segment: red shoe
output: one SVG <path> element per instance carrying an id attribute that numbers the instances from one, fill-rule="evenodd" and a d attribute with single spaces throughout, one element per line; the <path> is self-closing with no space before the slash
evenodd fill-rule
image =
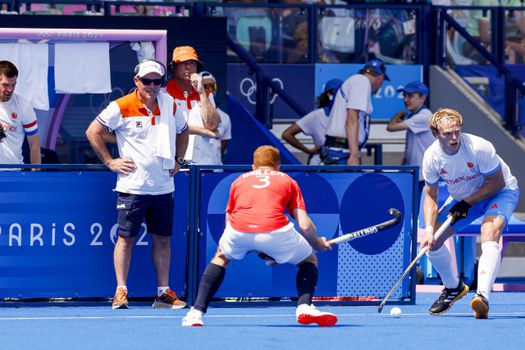
<path id="1" fill-rule="evenodd" d="M 297 321 L 301 324 L 305 325 L 315 323 L 322 327 L 329 327 L 334 326 L 337 322 L 337 317 L 335 314 L 324 312 L 319 311 L 314 305 L 302 304 L 297 307 L 296 312 Z"/>

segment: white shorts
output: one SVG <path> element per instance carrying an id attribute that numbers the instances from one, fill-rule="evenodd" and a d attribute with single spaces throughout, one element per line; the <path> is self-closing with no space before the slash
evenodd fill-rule
<path id="1" fill-rule="evenodd" d="M 228 223 L 219 242 L 219 246 L 224 255 L 231 260 L 241 260 L 248 252 L 253 251 L 262 252 L 271 257 L 279 264 L 288 263 L 296 265 L 303 261 L 314 251 L 305 238 L 295 230 L 293 223 L 289 224 L 275 231 L 262 233 L 247 233 L 236 231 Z"/>

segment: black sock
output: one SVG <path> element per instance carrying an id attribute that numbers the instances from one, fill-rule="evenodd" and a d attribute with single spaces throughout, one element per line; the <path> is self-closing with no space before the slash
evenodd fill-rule
<path id="1" fill-rule="evenodd" d="M 225 274 L 225 268 L 212 263 L 210 263 L 206 268 L 202 276 L 200 283 L 197 297 L 195 305 L 193 307 L 196 309 L 205 313 L 210 302 L 213 297 L 219 288 L 224 278 Z"/>
<path id="2" fill-rule="evenodd" d="M 299 269 L 296 276 L 296 283 L 298 295 L 298 305 L 305 304 L 311 305 L 312 299 L 314 293 L 318 278 L 318 268 L 314 263 L 306 262 L 299 265 Z"/>

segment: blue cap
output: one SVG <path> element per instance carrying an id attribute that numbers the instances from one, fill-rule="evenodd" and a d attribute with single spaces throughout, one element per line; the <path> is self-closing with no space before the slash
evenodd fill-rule
<path id="1" fill-rule="evenodd" d="M 368 61 L 364 66 L 362 70 L 363 71 L 367 68 L 372 68 L 373 71 L 378 74 L 383 74 L 386 80 L 390 81 L 390 79 L 387 75 L 386 72 L 386 68 L 383 61 L 379 59 L 375 59 Z"/>
<path id="2" fill-rule="evenodd" d="M 413 81 L 415 82 L 411 82 L 403 87 L 403 88 L 398 89 L 398 92 L 410 93 L 420 93 L 427 97 L 428 97 L 429 93 L 429 91 L 427 87 L 424 83 L 417 81 Z"/>
<path id="3" fill-rule="evenodd" d="M 337 90 L 342 85 L 343 81 L 339 79 L 332 79 L 327 82 L 326 83 L 324 87 L 324 93 L 325 93 L 333 89 L 333 90 Z"/>

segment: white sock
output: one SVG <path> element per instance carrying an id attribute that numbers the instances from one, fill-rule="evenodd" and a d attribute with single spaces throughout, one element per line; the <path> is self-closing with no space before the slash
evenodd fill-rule
<path id="1" fill-rule="evenodd" d="M 443 244 L 438 250 L 429 252 L 428 255 L 429 260 L 438 273 L 440 274 L 443 284 L 446 288 L 453 289 L 457 288 L 459 283 L 459 279 L 452 264 L 452 258 L 449 249 Z"/>
<path id="2" fill-rule="evenodd" d="M 118 285 L 116 289 L 119 290 L 117 289 L 122 289 L 127 291 L 127 286 L 125 285 Z"/>
<path id="3" fill-rule="evenodd" d="M 482 252 L 478 264 L 478 285 L 477 292 L 483 295 L 489 301 L 489 295 L 492 289 L 496 277 L 500 267 L 501 257 L 498 243 L 493 241 L 489 241 L 482 244 L 481 247 Z"/>
<path id="4" fill-rule="evenodd" d="M 157 291 L 157 295 L 160 296 L 164 293 L 169 289 L 169 286 L 158 286 Z"/>
<path id="5" fill-rule="evenodd" d="M 193 307 L 190 309 L 190 313 L 191 312 L 197 315 L 200 315 L 200 317 L 203 317 L 204 313 L 202 311 L 195 309 Z"/>

